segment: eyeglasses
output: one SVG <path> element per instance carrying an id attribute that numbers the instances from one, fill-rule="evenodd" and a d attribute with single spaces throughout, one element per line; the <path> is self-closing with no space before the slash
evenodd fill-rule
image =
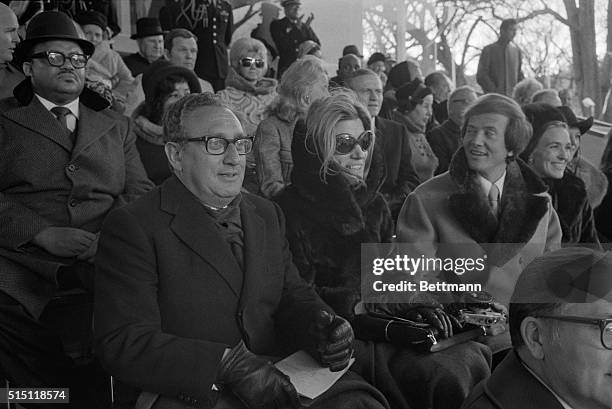
<path id="1" fill-rule="evenodd" d="M 257 59 L 249 57 L 245 57 L 239 60 L 242 67 L 247 68 L 252 67 L 254 63 L 256 68 L 263 68 L 265 65 L 265 61 L 261 59 Z"/>
<path id="2" fill-rule="evenodd" d="M 239 155 L 245 155 L 251 152 L 254 138 L 252 137 L 239 137 L 232 139 L 226 139 L 222 137 L 210 136 L 202 136 L 204 137 L 193 138 L 189 138 L 182 140 L 188 142 L 203 142 L 207 152 L 212 155 L 221 155 L 225 153 L 230 144 L 234 144 Z"/>
<path id="3" fill-rule="evenodd" d="M 62 67 L 65 63 L 66 58 L 68 58 L 72 66 L 77 69 L 81 69 L 85 67 L 88 61 L 89 56 L 83 54 L 77 53 L 72 53 L 67 56 L 61 52 L 53 51 L 46 51 L 44 52 L 36 53 L 30 56 L 30 59 L 41 58 L 46 58 L 48 62 L 51 66 L 58 67 Z"/>
<path id="4" fill-rule="evenodd" d="M 368 150 L 372 142 L 373 138 L 373 132 L 370 130 L 366 130 L 357 138 L 356 138 L 350 134 L 346 133 L 339 134 L 335 136 L 336 142 L 335 152 L 338 154 L 350 154 L 358 143 L 364 151 Z"/>
<path id="5" fill-rule="evenodd" d="M 540 315 L 535 318 L 542 318 L 553 319 L 561 321 L 588 324 L 592 325 L 599 326 L 601 333 L 600 339 L 603 346 L 607 349 L 612 350 L 612 318 L 608 319 L 597 319 L 582 317 L 571 316 L 555 315 Z"/>

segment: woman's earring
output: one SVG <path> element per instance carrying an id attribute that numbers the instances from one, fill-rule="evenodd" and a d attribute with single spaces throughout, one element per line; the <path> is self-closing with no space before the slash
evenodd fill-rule
<path id="1" fill-rule="evenodd" d="M 305 101 L 308 105 L 310 102 L 311 96 L 309 95 L 305 95 L 304 98 Z"/>

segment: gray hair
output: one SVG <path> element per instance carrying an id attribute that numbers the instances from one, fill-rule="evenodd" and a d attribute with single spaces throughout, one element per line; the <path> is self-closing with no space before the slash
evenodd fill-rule
<path id="1" fill-rule="evenodd" d="M 163 128 L 164 142 L 181 142 L 185 137 L 185 133 L 183 125 L 185 117 L 197 109 L 203 107 L 209 106 L 225 108 L 229 109 L 214 93 L 207 92 L 203 93 L 190 94 L 185 96 L 171 105 L 165 113 L 162 120 Z"/>
<path id="2" fill-rule="evenodd" d="M 245 57 L 250 52 L 256 53 L 266 64 L 263 70 L 267 70 L 267 50 L 265 45 L 259 40 L 249 37 L 243 37 L 236 40 L 232 45 L 230 51 L 230 64 L 234 69 L 238 69 L 240 59 Z"/>

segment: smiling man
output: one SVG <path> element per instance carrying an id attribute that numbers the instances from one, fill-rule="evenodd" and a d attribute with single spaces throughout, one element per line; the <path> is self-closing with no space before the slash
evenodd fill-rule
<path id="1" fill-rule="evenodd" d="M 241 191 L 247 155 L 252 150 L 253 138 L 246 135 L 236 116 L 211 93 L 190 94 L 173 104 L 163 120 L 166 155 L 174 175 L 154 191 L 133 204 L 119 209 L 110 216 L 102 232 L 97 267 L 95 321 L 99 356 L 111 374 L 126 383 L 150 393 L 141 394 L 141 407 L 166 408 L 171 400 L 190 407 L 221 408 L 299 408 L 297 392 L 287 377 L 270 363 L 270 356 L 281 357 L 296 348 L 309 350 L 320 364 L 337 371 L 346 367 L 352 352 L 353 333 L 349 323 L 335 314 L 300 276 L 292 262 L 285 236 L 284 218 L 279 207 L 268 200 Z M 339 394 L 330 391 L 311 405 L 315 408 L 382 408 L 367 392 L 371 388 L 361 381 L 361 387 Z"/>
<path id="2" fill-rule="evenodd" d="M 478 98 L 466 112 L 461 132 L 462 146 L 452 158 L 448 171 L 422 184 L 409 195 L 400 213 L 397 227 L 398 241 L 415 244 L 425 257 L 483 257 L 486 253 L 488 268 L 479 273 L 460 278 L 479 283 L 501 303 L 507 305 L 518 277 L 526 264 L 543 253 L 560 245 L 561 231 L 558 217 L 546 192 L 547 188 L 530 167 L 518 157 L 525 147 L 532 132 L 531 127 L 517 103 L 507 97 L 497 94 L 491 94 Z M 492 340 L 494 352 L 511 346 L 507 335 Z M 457 280 L 457 275 L 440 273 L 447 280 Z M 486 243 L 496 243 L 492 246 L 480 246 Z M 453 242 L 462 246 L 452 246 Z"/>
<path id="3" fill-rule="evenodd" d="M 11 385 L 26 387 L 61 385 L 72 386 L 70 397 L 74 407 L 97 407 L 92 398 L 85 395 L 81 386 L 91 381 L 75 375 L 72 360 L 64 353 L 58 334 L 47 320 L 54 307 L 50 300 L 65 290 L 89 291 L 93 285 L 93 260 L 96 255 L 99 231 L 107 212 L 130 201 L 151 188 L 135 146 L 135 136 L 130 130 L 128 119 L 109 110 L 107 101 L 85 87 L 85 66 L 94 49 L 93 44 L 79 37 L 73 22 L 66 14 L 59 12 L 42 12 L 32 19 L 28 26 L 26 37 L 16 50 L 27 78 L 14 89 L 15 97 L 0 101 L 0 249 L 0 363 Z M 75 329 L 71 326 L 66 331 L 71 334 Z"/>
<path id="4" fill-rule="evenodd" d="M 565 248 L 539 257 L 527 266 L 519 278 L 510 303 L 510 327 L 513 349 L 496 369 L 490 378 L 477 386 L 464 405 L 463 409 L 509 409 L 513 408 L 530 409 L 607 409 L 612 407 L 612 274 L 612 252 L 605 253 L 585 248 Z"/>
<path id="5" fill-rule="evenodd" d="M 17 32 L 18 26 L 18 21 L 16 16 L 12 10 L 4 4 L 0 2 L 0 99 L 11 96 L 14 86 L 23 80 L 23 75 L 16 67 L 12 65 L 14 51 L 20 40 Z"/>

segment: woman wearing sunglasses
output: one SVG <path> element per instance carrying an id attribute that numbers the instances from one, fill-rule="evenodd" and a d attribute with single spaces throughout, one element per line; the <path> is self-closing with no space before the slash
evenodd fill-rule
<path id="1" fill-rule="evenodd" d="M 348 91 L 334 91 L 333 95 L 313 102 L 307 114 L 305 136 L 297 131 L 292 140 L 293 166 L 291 177 L 292 183 L 275 198 L 285 214 L 287 236 L 295 264 L 303 278 L 313 285 L 321 297 L 340 315 L 356 326 L 356 337 L 366 339 L 384 339 L 383 334 L 360 327 L 355 318 L 361 311 L 359 306 L 361 278 L 361 243 L 390 243 L 393 233 L 393 222 L 387 203 L 379 191 L 385 177 L 382 151 L 375 149 L 369 114 L 353 93 Z M 422 354 L 411 349 L 384 342 L 369 344 L 358 340 L 355 345 L 357 362 L 352 368 L 384 393 L 393 408 L 427 407 L 451 409 L 458 409 L 461 404 L 457 391 L 464 393 L 489 374 L 485 347 L 468 342 L 434 354 Z M 367 156 L 371 157 L 369 169 L 365 166 Z M 370 377 L 376 371 L 377 379 Z"/>
<path id="2" fill-rule="evenodd" d="M 264 78 L 267 68 L 267 49 L 261 41 L 249 37 L 239 39 L 231 46 L 230 57 L 230 65 L 225 89 L 218 92 L 219 98 L 235 112 L 243 113 L 241 120 L 245 133 L 249 136 L 254 136 L 258 125 L 266 116 L 266 109 L 276 97 L 277 80 L 270 78 Z M 253 193 L 257 193 L 259 189 L 257 181 L 255 159 L 254 154 L 250 153 L 247 157 L 247 165 L 243 187 Z"/>

